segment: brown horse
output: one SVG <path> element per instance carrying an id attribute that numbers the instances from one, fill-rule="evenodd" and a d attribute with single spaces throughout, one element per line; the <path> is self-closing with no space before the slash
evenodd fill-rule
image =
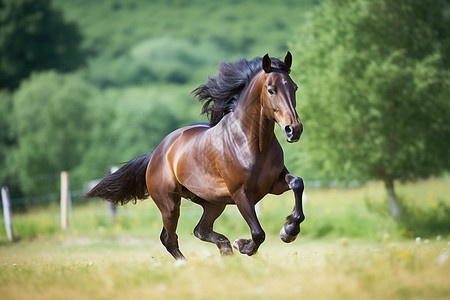
<path id="1" fill-rule="evenodd" d="M 265 234 L 258 220 L 254 206 L 267 194 L 281 194 L 290 189 L 294 190 L 295 206 L 279 234 L 284 242 L 293 242 L 300 231 L 300 223 L 305 219 L 302 208 L 303 179 L 290 174 L 284 165 L 283 151 L 274 134 L 275 121 L 280 125 L 287 141 L 294 142 L 299 140 L 303 127 L 295 110 L 296 102 L 295 94 L 297 87 L 289 75 L 293 56 L 288 52 L 283 62 L 267 55 L 248 61 L 244 59 L 234 63 L 219 65 L 219 75 L 193 91 L 200 101 L 205 101 L 202 112 L 208 114 L 210 124 L 199 123 L 176 130 L 167 136 L 154 151 L 131 160 L 116 172 L 108 176 L 86 194 L 84 198 L 95 197 L 104 198 L 116 204 L 151 197 L 161 212 L 163 227 L 160 240 L 174 259 L 185 259 L 179 248 L 176 230 L 180 212 L 181 197 L 187 198 L 203 207 L 203 215 L 194 230 L 195 236 L 202 240 L 216 244 L 222 255 L 231 255 L 233 251 L 229 240 L 223 235 L 213 231 L 213 224 L 228 204 L 235 204 L 250 228 L 252 239 L 237 239 L 233 245 L 240 253 L 254 255 L 265 239 Z"/>

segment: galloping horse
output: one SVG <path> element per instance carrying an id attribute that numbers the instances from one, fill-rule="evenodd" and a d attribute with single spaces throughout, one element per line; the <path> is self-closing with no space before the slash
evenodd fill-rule
<path id="1" fill-rule="evenodd" d="M 238 251 L 249 256 L 255 254 L 265 239 L 265 234 L 258 220 L 254 205 L 269 193 L 279 195 L 290 189 L 295 193 L 295 207 L 280 232 L 281 239 L 287 243 L 292 242 L 300 232 L 300 223 L 305 219 L 302 208 L 303 179 L 290 174 L 284 164 L 283 151 L 274 134 L 275 122 L 279 124 L 288 142 L 297 142 L 304 128 L 296 112 L 296 85 L 289 75 L 293 56 L 288 52 L 283 62 L 267 55 L 248 61 L 244 59 L 234 63 L 223 63 L 219 65 L 219 75 L 193 91 L 200 101 L 204 101 L 202 113 L 208 114 L 210 123 L 200 123 L 178 129 L 164 138 L 154 151 L 131 160 L 114 173 L 105 178 L 86 194 L 84 198 L 99 197 L 117 204 L 124 204 L 132 200 L 152 198 L 162 215 L 163 227 L 160 240 L 170 254 L 176 259 L 185 259 L 179 248 L 176 230 L 180 212 L 181 197 L 203 206 L 203 215 L 194 230 L 195 236 L 202 240 L 216 244 L 222 255 L 234 254 L 229 240 L 223 235 L 213 231 L 213 224 L 228 204 L 235 204 L 250 228 L 252 239 L 238 239 L 232 244 Z"/>

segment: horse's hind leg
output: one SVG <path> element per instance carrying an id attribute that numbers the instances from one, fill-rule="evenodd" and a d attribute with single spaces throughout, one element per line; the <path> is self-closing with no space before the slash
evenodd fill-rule
<path id="1" fill-rule="evenodd" d="M 220 205 L 214 204 L 204 201 L 195 201 L 202 206 L 204 211 L 202 216 L 198 224 L 194 230 L 194 235 L 201 240 L 209 242 L 216 244 L 220 251 L 221 255 L 232 255 L 233 251 L 230 242 L 227 237 L 223 235 L 213 231 L 213 225 L 215 221 L 221 214 L 225 210 L 225 205 Z"/>
<path id="2" fill-rule="evenodd" d="M 160 240 L 170 254 L 176 259 L 185 259 L 183 255 L 179 249 L 178 241 L 178 237 L 176 233 L 176 230 L 180 213 L 180 209 L 181 197 L 174 195 L 171 199 L 167 199 L 167 201 L 163 202 L 155 201 L 162 215 L 163 226 L 164 226 L 160 236 Z"/>

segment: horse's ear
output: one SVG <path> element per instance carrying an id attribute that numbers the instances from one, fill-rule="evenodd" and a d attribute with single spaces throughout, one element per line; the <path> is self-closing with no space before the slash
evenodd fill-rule
<path id="1" fill-rule="evenodd" d="M 292 54 L 288 51 L 285 57 L 284 62 L 287 67 L 290 73 L 292 62 Z"/>
<path id="2" fill-rule="evenodd" d="M 267 54 L 263 57 L 262 66 L 263 70 L 267 73 L 269 73 L 271 68 L 271 60 L 268 54 Z"/>

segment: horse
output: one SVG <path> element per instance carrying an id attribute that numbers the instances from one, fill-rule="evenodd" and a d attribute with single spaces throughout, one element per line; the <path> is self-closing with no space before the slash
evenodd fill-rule
<path id="1" fill-rule="evenodd" d="M 175 259 L 185 259 L 179 248 L 176 231 L 180 213 L 181 198 L 186 198 L 203 207 L 203 214 L 193 233 L 200 240 L 216 244 L 222 256 L 233 255 L 233 247 L 242 254 L 254 255 L 265 239 L 265 233 L 261 226 L 255 211 L 255 205 L 267 194 L 279 195 L 288 190 L 293 189 L 295 201 L 294 208 L 280 232 L 280 237 L 286 244 L 294 241 L 300 231 L 300 224 L 305 218 L 302 207 L 302 194 L 305 186 L 302 178 L 292 175 L 285 166 L 283 151 L 274 133 L 275 123 L 279 124 L 288 143 L 298 142 L 303 131 L 303 126 L 296 111 L 296 85 L 289 75 L 293 57 L 288 51 L 283 61 L 266 55 L 249 61 L 244 59 L 231 63 L 220 63 L 218 77 L 209 77 L 207 82 L 191 92 L 203 103 L 202 114 L 206 114 L 210 123 L 199 123 L 178 129 L 166 136 L 154 150 L 129 161 L 118 170 L 106 177 L 85 194 L 84 198 L 102 197 L 116 205 L 151 197 L 162 215 L 163 228 L 159 238 L 167 250 Z M 213 230 L 214 223 L 224 210 L 227 205 L 235 205 L 251 230 L 251 239 L 237 239 L 232 246 L 227 237 Z"/>

